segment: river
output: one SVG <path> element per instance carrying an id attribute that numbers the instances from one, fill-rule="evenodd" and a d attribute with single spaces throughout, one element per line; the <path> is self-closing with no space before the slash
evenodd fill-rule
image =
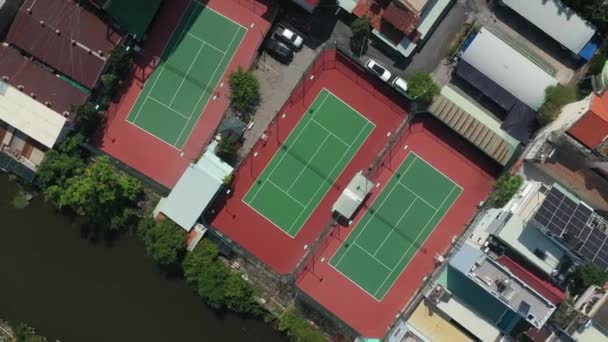
<path id="1" fill-rule="evenodd" d="M 229 314 L 219 315 L 204 305 L 193 293 L 182 279 L 167 279 L 158 272 L 152 260 L 146 257 L 141 242 L 134 238 L 118 240 L 113 247 L 95 244 L 81 238 L 78 227 L 74 226 L 64 217 L 55 213 L 50 205 L 36 196 L 27 209 L 15 209 L 11 202 L 18 189 L 5 174 L 0 173 L 0 318 L 15 322 L 25 322 L 36 328 L 37 332 L 53 341 L 59 338 L 62 342 L 175 341 L 287 341 L 261 320 L 245 319 Z"/>

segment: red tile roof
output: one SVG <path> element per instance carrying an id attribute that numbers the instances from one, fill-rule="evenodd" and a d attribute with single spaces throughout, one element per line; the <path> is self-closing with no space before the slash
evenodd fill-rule
<path id="1" fill-rule="evenodd" d="M 93 88 L 102 69 L 105 64 L 105 58 L 116 45 L 120 43 L 121 36 L 96 16 L 71 0 L 47 0 L 43 1 L 27 0 L 21 7 L 7 36 L 7 41 L 85 86 L 89 88 Z M 100 50 L 102 55 L 97 55 Z"/>
<path id="2" fill-rule="evenodd" d="M 512 259 L 506 256 L 501 256 L 496 260 L 502 265 L 509 269 L 517 277 L 554 304 L 559 304 L 565 300 L 565 293 L 553 284 L 540 278 Z"/>
<path id="3" fill-rule="evenodd" d="M 391 24 L 398 30 L 402 32 L 407 35 L 414 31 L 417 24 L 418 24 L 420 17 L 407 9 L 399 6 L 394 3 L 396 2 L 391 2 L 385 10 L 383 16 L 383 20 Z"/>
<path id="4" fill-rule="evenodd" d="M 83 104 L 88 99 L 88 94 L 70 84 L 66 81 L 61 79 L 54 74 L 20 54 L 20 52 L 9 46 L 0 46 L 0 77 L 8 77 L 8 83 L 16 87 L 23 86 L 23 92 L 27 94 L 36 93 L 36 100 L 61 114 L 65 111 L 71 111 L 71 107 Z"/>
<path id="5" fill-rule="evenodd" d="M 369 18 L 371 27 L 381 32 L 386 37 L 397 45 L 406 35 L 416 34 L 415 30 L 420 18 L 410 11 L 394 4 L 392 0 L 362 0 L 358 2 L 353 11 L 356 16 L 361 17 L 365 15 Z"/>
<path id="6" fill-rule="evenodd" d="M 568 133 L 589 148 L 595 148 L 608 137 L 608 91 L 601 96 L 593 95 L 591 107 L 588 112 L 581 117 L 569 130 Z"/>

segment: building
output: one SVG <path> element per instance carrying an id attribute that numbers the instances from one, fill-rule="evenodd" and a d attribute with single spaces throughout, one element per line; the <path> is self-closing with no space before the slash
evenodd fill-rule
<path id="1" fill-rule="evenodd" d="M 431 32 L 439 20 L 453 2 L 452 0 L 339 0 L 339 6 L 345 11 L 358 17 L 369 16 L 372 29 L 372 33 L 388 47 L 405 57 L 409 57 Z"/>
<path id="2" fill-rule="evenodd" d="M 586 106 L 584 114 L 568 129 L 567 133 L 577 141 L 583 145 L 588 149 L 593 150 L 602 155 L 608 155 L 608 151 L 605 144 L 608 137 L 608 93 L 604 93 L 600 95 L 592 95 L 589 101 L 583 102 Z"/>
<path id="3" fill-rule="evenodd" d="M 558 0 L 530 0 L 526 1 L 516 0 L 501 0 L 500 2 L 524 18 L 544 32 L 550 37 L 577 56 L 586 61 L 590 60 L 600 45 L 602 38 L 597 32 L 596 27 L 592 24 L 578 16 L 578 14 L 571 9 L 567 7 Z"/>
<path id="4" fill-rule="evenodd" d="M 320 2 L 320 0 L 289 0 L 295 3 L 307 11 L 311 13 L 313 12 Z"/>
<path id="5" fill-rule="evenodd" d="M 27 0 L 21 6 L 7 35 L 6 41 L 23 53 L 36 59 L 51 69 L 56 73 L 64 75 L 86 88 L 93 89 L 104 68 L 105 64 L 110 53 L 122 40 L 121 35 L 116 32 L 106 23 L 75 1 L 51 0 L 45 1 Z"/>
<path id="6" fill-rule="evenodd" d="M 66 130 L 66 118 L 14 87 L 0 80 L 0 169 L 5 171 L 14 173 L 28 181 L 32 181 L 36 170 L 44 157 L 45 152 L 53 148 L 61 136 Z"/>
<path id="7" fill-rule="evenodd" d="M 574 307 L 580 314 L 570 325 L 567 329 L 567 333 L 576 341 L 608 341 L 608 292 L 603 288 L 596 286 L 591 286 L 576 300 Z"/>
<path id="8" fill-rule="evenodd" d="M 559 84 L 557 80 L 541 66 L 528 58 L 506 41 L 502 40 L 497 34 L 484 27 L 476 34 L 471 37 L 469 43 L 465 45 L 461 58 L 469 65 L 495 83 L 502 89 L 487 88 L 482 80 L 467 79 L 473 82 L 469 82 L 491 99 L 505 103 L 504 107 L 508 108 L 514 106 L 517 99 L 535 111 L 543 104 L 545 95 L 545 88 Z M 467 73 L 457 71 L 457 75 L 466 77 Z M 498 96 L 499 90 L 507 92 Z"/>

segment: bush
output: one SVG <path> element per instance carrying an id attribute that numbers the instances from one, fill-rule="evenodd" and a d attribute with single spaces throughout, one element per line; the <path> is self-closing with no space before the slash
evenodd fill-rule
<path id="1" fill-rule="evenodd" d="M 430 103 L 435 96 L 439 94 L 439 87 L 434 81 L 429 74 L 422 72 L 417 72 L 409 78 L 408 83 L 408 88 L 407 92 L 409 96 L 412 100 L 417 100 L 423 103 Z"/>
<path id="2" fill-rule="evenodd" d="M 523 183 L 523 178 L 518 175 L 505 174 L 499 178 L 494 185 L 494 192 L 491 194 L 489 202 L 494 207 L 500 208 L 507 204 L 509 201 L 516 193 Z"/>
<path id="3" fill-rule="evenodd" d="M 246 116 L 253 114 L 256 110 L 260 102 L 260 96 L 259 83 L 254 74 L 250 71 L 245 70 L 240 66 L 238 70 L 232 73 L 229 78 L 231 108 L 237 113 Z"/>
<path id="4" fill-rule="evenodd" d="M 220 140 L 216 148 L 216 152 L 217 156 L 227 163 L 233 165 L 236 161 L 238 149 L 238 143 L 234 137 L 229 135 L 224 135 Z"/>
<path id="5" fill-rule="evenodd" d="M 604 271 L 595 265 L 588 265 L 579 267 L 571 274 L 569 288 L 573 295 L 577 295 L 583 293 L 588 287 L 592 285 L 596 285 L 602 287 L 608 280 L 608 273 Z"/>
<path id="6" fill-rule="evenodd" d="M 577 100 L 577 88 L 574 86 L 564 86 L 557 84 L 559 85 L 548 87 L 545 91 L 545 101 L 539 110 L 537 118 L 539 123 L 544 126 L 555 120 L 561 111 L 562 107 Z"/>
<path id="7" fill-rule="evenodd" d="M 186 251 L 187 237 L 187 233 L 180 227 L 171 221 L 167 219 L 157 223 L 152 217 L 146 217 L 139 222 L 138 229 L 138 234 L 144 243 L 147 254 L 153 258 L 162 269 L 169 269 L 178 265 Z"/>
<path id="8" fill-rule="evenodd" d="M 14 342 L 44 342 L 48 340 L 43 337 L 35 334 L 35 329 L 24 323 L 20 323 L 15 327 L 14 332 L 15 336 L 14 337 Z"/>
<path id="9" fill-rule="evenodd" d="M 228 309 L 236 312 L 256 315 L 262 312 L 256 300 L 256 292 L 254 288 L 237 274 L 231 273 L 227 266 L 218 259 L 219 251 L 216 245 L 208 240 L 202 240 L 192 253 L 188 253 L 183 263 L 184 274 L 188 283 L 207 304 L 212 307 L 218 309 Z"/>
<path id="10" fill-rule="evenodd" d="M 278 330 L 287 333 L 293 341 L 300 342 L 322 342 L 326 341 L 325 337 L 305 320 L 297 314 L 296 310 L 292 308 L 284 312 L 279 319 Z"/>
<path id="11" fill-rule="evenodd" d="M 121 47 L 117 47 L 113 49 L 108 59 L 107 66 L 107 73 L 113 74 L 117 76 L 121 79 L 123 79 L 127 76 L 131 69 L 132 65 L 132 58 L 128 51 Z"/>

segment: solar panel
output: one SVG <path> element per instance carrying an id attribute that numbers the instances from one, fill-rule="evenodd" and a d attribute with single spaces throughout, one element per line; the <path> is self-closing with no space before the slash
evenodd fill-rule
<path id="1" fill-rule="evenodd" d="M 582 202 L 577 202 L 565 194 L 557 187 L 552 187 L 535 215 L 534 220 L 554 235 L 560 237 L 581 254 L 587 260 L 594 263 L 603 269 L 608 271 L 608 222 L 603 218 L 596 214 L 592 209 Z"/>

